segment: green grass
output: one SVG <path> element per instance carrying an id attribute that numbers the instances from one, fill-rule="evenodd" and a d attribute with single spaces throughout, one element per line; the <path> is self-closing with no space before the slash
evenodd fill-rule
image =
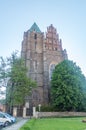
<path id="1" fill-rule="evenodd" d="M 36 119 L 32 119 L 25 124 L 20 130 L 86 130 L 86 123 L 83 123 L 82 120 L 85 119 L 86 119 L 85 117 L 77 117 L 75 118 L 48 118 Z"/>

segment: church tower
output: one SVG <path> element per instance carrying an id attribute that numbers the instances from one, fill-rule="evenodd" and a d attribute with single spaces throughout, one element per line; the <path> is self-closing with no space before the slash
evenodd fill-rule
<path id="1" fill-rule="evenodd" d="M 27 66 L 28 70 L 27 75 L 31 78 L 37 82 L 37 86 L 38 86 L 37 88 L 33 90 L 31 100 L 32 98 L 32 104 L 34 105 L 38 105 L 40 103 L 44 104 L 43 103 L 43 49 L 44 35 L 40 30 L 36 23 L 34 23 L 30 29 L 26 32 L 24 34 L 24 38 L 22 44 L 22 53 L 21 51 L 22 56 L 25 60 L 26 68 Z"/>
<path id="2" fill-rule="evenodd" d="M 26 32 L 24 32 L 24 35 L 22 43 L 22 47 L 21 54 L 22 56 L 25 60 L 25 64 L 28 69 L 27 75 L 31 78 L 37 82 L 37 88 L 36 88 L 32 91 L 31 100 L 33 105 L 36 106 L 39 104 L 47 104 L 49 102 L 50 92 L 50 82 L 52 73 L 55 66 L 56 65 L 65 59 L 67 59 L 67 57 L 66 50 L 63 50 L 62 47 L 62 42 L 60 38 L 59 40 L 59 35 L 58 35 L 56 30 L 53 26 L 52 23 L 47 29 L 46 35 L 44 38 L 44 33 L 40 30 L 36 23 L 34 23 L 30 29 Z"/>

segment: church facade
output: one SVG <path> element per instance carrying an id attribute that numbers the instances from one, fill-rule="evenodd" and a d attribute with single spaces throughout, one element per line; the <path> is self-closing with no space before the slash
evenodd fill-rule
<path id="1" fill-rule="evenodd" d="M 36 88 L 32 90 L 32 94 L 30 98 L 33 105 L 33 106 L 37 106 L 39 104 L 47 104 L 49 103 L 50 91 L 50 82 L 53 70 L 54 70 L 55 66 L 56 65 L 63 61 L 63 60 L 67 59 L 67 54 L 65 49 L 63 50 L 62 46 L 62 42 L 60 38 L 59 40 L 59 33 L 58 35 L 56 28 L 51 24 L 48 28 L 47 26 L 47 30 L 46 34 L 42 32 L 41 31 L 36 23 L 34 23 L 28 31 L 24 32 L 24 34 L 22 44 L 21 54 L 25 61 L 25 64 L 28 69 L 27 76 L 28 74 L 28 78 L 29 77 L 37 82 L 37 86 Z"/>

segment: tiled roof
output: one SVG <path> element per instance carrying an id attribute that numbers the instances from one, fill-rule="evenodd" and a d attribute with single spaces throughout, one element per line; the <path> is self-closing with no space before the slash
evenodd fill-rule
<path id="1" fill-rule="evenodd" d="M 29 30 L 31 32 L 35 31 L 39 33 L 41 33 L 41 31 L 36 23 L 34 23 Z"/>

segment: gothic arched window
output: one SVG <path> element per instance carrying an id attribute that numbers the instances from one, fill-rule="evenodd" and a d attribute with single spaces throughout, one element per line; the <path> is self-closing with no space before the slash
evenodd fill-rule
<path id="1" fill-rule="evenodd" d="M 34 34 L 34 39 L 37 39 L 37 34 Z"/>
<path id="2" fill-rule="evenodd" d="M 55 64 L 51 64 L 49 68 L 49 80 L 51 80 L 53 71 L 54 71 L 56 65 Z"/>

